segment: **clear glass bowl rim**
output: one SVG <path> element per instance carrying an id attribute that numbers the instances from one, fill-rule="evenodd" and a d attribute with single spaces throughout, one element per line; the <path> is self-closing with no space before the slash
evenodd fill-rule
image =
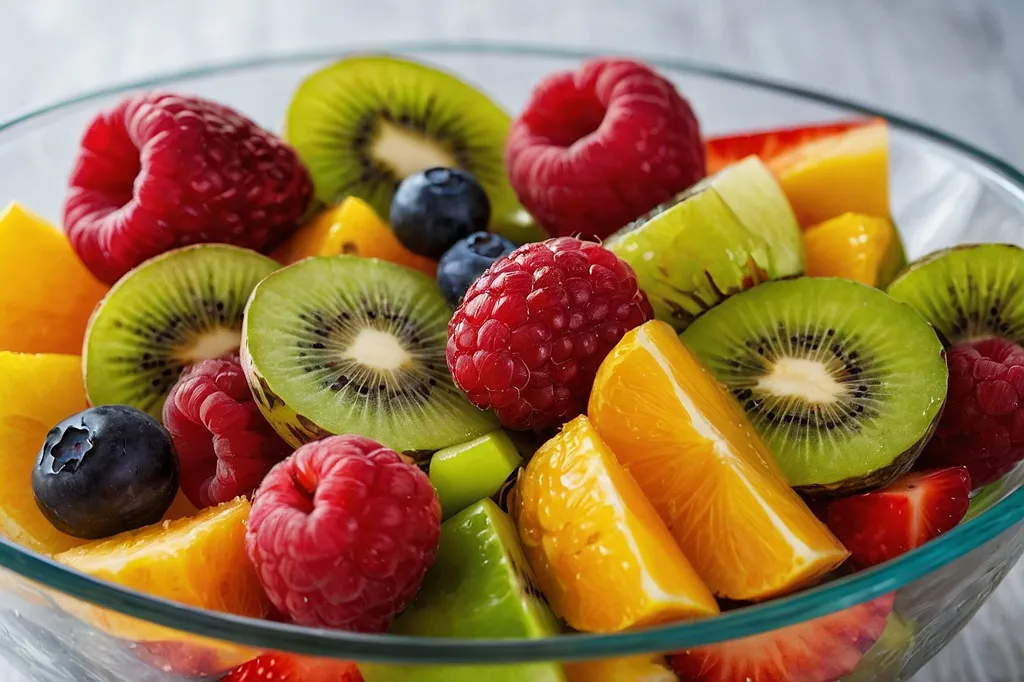
<path id="1" fill-rule="evenodd" d="M 290 625 L 200 610 L 117 586 L 68 569 L 50 559 L 0 538 L 0 566 L 28 579 L 95 605 L 185 632 L 246 645 L 324 657 L 396 664 L 462 664 L 515 662 L 530 660 L 581 660 L 678 650 L 758 634 L 812 619 L 882 596 L 930 574 L 1001 534 L 1024 519 L 1024 485 L 986 511 L 930 543 L 885 564 L 781 599 L 725 613 L 713 619 L 668 625 L 640 631 L 600 635 L 574 634 L 535 640 L 474 640 L 359 634 Z M 955 137 L 890 112 L 787 83 L 691 61 L 639 53 L 515 44 L 463 42 L 395 42 L 270 56 L 232 62 L 162 75 L 83 94 L 30 112 L 0 124 L 0 137 L 11 134 L 20 126 L 74 106 L 132 90 L 294 63 L 327 61 L 352 53 L 379 52 L 427 54 L 480 54 L 523 58 L 584 59 L 612 54 L 637 58 L 663 69 L 777 93 L 865 116 L 885 118 L 893 127 L 949 147 L 977 165 L 974 170 L 1004 186 L 1024 202 L 1024 174 L 1002 160 Z"/>

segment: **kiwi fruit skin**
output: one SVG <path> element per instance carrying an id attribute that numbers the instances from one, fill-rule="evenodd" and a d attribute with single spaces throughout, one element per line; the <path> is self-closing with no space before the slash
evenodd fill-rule
<path id="1" fill-rule="evenodd" d="M 407 58 L 388 54 L 352 54 L 308 76 L 298 87 L 289 106 L 284 127 L 284 139 L 293 146 L 312 175 L 317 199 L 332 206 L 351 194 L 368 202 L 381 217 L 389 216 L 391 200 L 399 181 L 408 174 L 434 166 L 458 167 L 474 175 L 486 191 L 492 207 L 492 229 L 519 243 L 539 235 L 515 217 L 521 207 L 508 179 L 504 161 L 505 144 L 512 121 L 508 113 L 478 89 L 446 71 Z M 374 155 L 373 148 L 390 139 L 389 153 L 395 154 L 402 145 L 416 146 L 415 159 L 406 156 L 400 164 Z"/>
<path id="2" fill-rule="evenodd" d="M 357 433 L 405 454 L 422 468 L 426 467 L 431 454 L 440 449 L 476 438 L 498 428 L 495 415 L 475 408 L 454 385 L 444 361 L 445 330 L 451 310 L 434 281 L 422 273 L 383 260 L 346 255 L 307 258 L 273 273 L 255 287 L 247 303 L 243 320 L 240 360 L 255 401 L 265 418 L 287 443 L 295 447 L 336 434 Z M 340 409 L 322 411 L 319 417 L 298 411 L 275 387 L 279 380 L 262 368 L 260 359 L 253 352 L 258 343 L 253 337 L 261 334 L 254 314 L 266 292 L 274 291 L 274 296 L 288 304 L 300 298 L 303 291 L 284 290 L 293 277 L 300 285 L 311 288 L 319 283 L 326 287 L 315 293 L 330 298 L 338 292 L 330 283 L 345 281 L 347 276 L 363 295 L 372 288 L 374 278 L 405 288 L 402 295 L 418 292 L 418 308 L 444 312 L 445 319 L 436 321 L 438 328 L 431 331 L 440 345 L 438 363 L 443 365 L 443 376 L 439 376 L 432 390 L 443 391 L 444 404 L 425 417 L 406 424 L 406 428 L 366 425 L 345 416 Z M 277 340 L 287 344 L 298 353 L 305 352 L 293 345 L 298 337 L 278 323 L 271 330 Z M 297 312 L 287 320 L 296 329 L 304 323 Z M 349 309 L 337 309 L 338 315 L 351 313 Z M 318 342 L 319 337 L 309 337 L 306 342 Z M 308 274 L 311 281 L 297 281 Z M 447 418 L 443 428 L 436 427 Z"/>
<path id="3" fill-rule="evenodd" d="M 83 374 L 90 405 L 123 404 L 145 411 L 159 421 L 166 396 L 182 370 L 189 364 L 238 348 L 241 342 L 242 314 L 249 294 L 259 281 L 280 267 L 278 263 L 252 250 L 225 244 L 198 244 L 172 250 L 151 258 L 124 275 L 111 289 L 93 311 L 84 339 L 82 356 Z M 158 351 L 182 334 L 202 335 L 196 323 L 207 324 L 207 331 L 220 328 L 226 332 L 211 348 L 207 357 L 176 358 L 159 356 Z M 218 301 L 203 299 L 203 309 L 193 308 L 181 296 L 195 301 L 203 294 L 211 294 L 210 281 L 197 282 L 193 278 L 197 274 L 219 279 L 222 288 L 235 290 L 236 300 Z M 120 309 L 140 297 L 148 303 L 139 320 L 120 318 Z M 136 373 L 140 386 L 133 385 L 131 373 Z M 157 326 L 161 320 L 172 323 L 164 327 Z M 225 272 L 230 272 L 231 279 L 224 282 Z M 232 334 L 237 338 L 226 344 Z"/>
<path id="4" fill-rule="evenodd" d="M 895 301 L 880 290 L 840 278 L 805 278 L 762 284 L 727 301 L 697 320 L 680 338 L 740 402 L 794 489 L 808 497 L 826 497 L 855 493 L 884 486 L 910 470 L 941 418 L 948 381 L 943 345 L 931 327 L 911 308 Z M 781 396 L 768 380 L 787 358 L 797 359 L 803 372 L 809 359 L 829 377 L 827 388 L 833 390 L 832 401 L 792 393 Z M 822 388 L 821 380 L 815 378 L 815 388 Z"/>
<path id="5" fill-rule="evenodd" d="M 934 252 L 908 265 L 887 288 L 889 295 L 913 308 L 933 325 L 947 346 L 993 337 L 1006 338 L 1019 344 L 1024 343 L 1024 249 L 1013 244 L 966 244 Z"/>

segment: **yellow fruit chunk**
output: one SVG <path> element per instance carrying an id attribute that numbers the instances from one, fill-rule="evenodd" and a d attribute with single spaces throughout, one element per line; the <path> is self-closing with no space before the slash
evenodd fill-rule
<path id="1" fill-rule="evenodd" d="M 875 120 L 863 125 L 800 145 L 788 152 L 769 160 L 768 165 L 778 179 L 801 225 L 805 228 L 848 212 L 853 212 L 882 216 L 889 216 L 888 163 L 888 140 L 887 127 L 885 121 Z"/>
<path id="2" fill-rule="evenodd" d="M 905 263 L 905 255 L 899 234 L 891 221 L 887 218 L 854 213 L 846 213 L 807 229 L 802 235 L 807 261 L 806 275 L 814 277 L 840 277 L 859 282 L 868 286 L 879 287 L 887 285 Z"/>
<path id="3" fill-rule="evenodd" d="M 717 614 L 717 604 L 634 481 L 625 472 L 584 415 L 567 424 L 561 433 L 544 444 L 531 459 L 517 484 L 516 515 L 524 552 L 541 588 L 555 612 L 576 630 L 591 632 L 613 632 L 635 627 Z"/>
<path id="4" fill-rule="evenodd" d="M 247 499 L 240 497 L 230 502 L 206 509 L 193 517 L 163 522 L 80 546 L 55 556 L 57 561 L 90 575 L 133 589 L 194 607 L 252 617 L 264 617 L 270 610 L 262 587 L 245 549 L 245 524 L 251 507 Z"/>
<path id="5" fill-rule="evenodd" d="M 679 678 L 670 669 L 663 655 L 642 655 L 633 657 L 605 659 L 576 663 L 568 663 L 564 667 L 569 682 L 679 682 Z"/>
<path id="6" fill-rule="evenodd" d="M 0 471 L 0 535 L 34 551 L 46 554 L 61 552 L 87 542 L 59 532 L 39 511 L 32 494 L 31 477 L 37 455 L 51 428 L 63 419 L 87 408 L 81 370 L 81 358 L 75 355 L 31 354 L 0 352 Z"/>
<path id="7" fill-rule="evenodd" d="M 652 503 L 703 580 L 717 596 L 738 600 L 760 600 L 787 593 L 813 582 L 840 565 L 849 554 L 788 485 L 741 408 L 663 322 L 653 320 L 627 333 L 600 366 L 590 399 L 589 414 L 597 430 Z"/>
<path id="8" fill-rule="evenodd" d="M 81 262 L 64 235 L 57 229 L 15 202 L 0 210 L 0 350 L 36 353 L 80 354 L 86 327 L 91 313 L 108 288 L 94 277 Z"/>
<path id="9" fill-rule="evenodd" d="M 301 228 L 270 256 L 279 262 L 287 265 L 308 257 L 347 254 L 390 261 L 401 265 L 419 270 L 432 277 L 436 275 L 436 262 L 406 249 L 397 239 L 386 222 L 381 219 L 369 204 L 356 197 L 347 197 L 336 207 L 326 210 Z"/>

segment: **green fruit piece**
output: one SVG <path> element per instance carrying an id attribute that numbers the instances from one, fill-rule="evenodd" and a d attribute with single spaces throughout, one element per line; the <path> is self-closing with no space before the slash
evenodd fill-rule
<path id="1" fill-rule="evenodd" d="M 961 525 L 971 520 L 990 508 L 1003 499 L 1010 490 L 1010 481 L 1006 476 L 993 482 L 980 487 L 972 496 L 969 505 L 968 509 L 960 523 Z"/>
<path id="2" fill-rule="evenodd" d="M 144 262 L 122 277 L 106 295 L 94 311 L 86 333 L 83 352 L 84 379 L 89 400 L 92 405 L 120 404 L 135 407 L 161 420 L 164 400 L 185 366 L 236 350 L 240 343 L 243 313 L 249 295 L 258 282 L 278 268 L 279 264 L 253 251 L 228 245 L 204 244 L 173 250 Z"/>
<path id="3" fill-rule="evenodd" d="M 493 416 L 472 406 L 454 384 L 448 370 L 445 355 L 448 321 L 452 312 L 433 279 L 417 271 L 377 259 L 342 255 L 306 259 L 276 272 L 255 287 L 245 312 L 241 358 L 253 394 L 264 415 L 288 443 L 294 446 L 332 434 L 359 434 L 415 456 L 475 438 L 498 427 Z"/>
<path id="4" fill-rule="evenodd" d="M 605 245 L 634 268 L 641 288 L 647 293 L 657 317 L 681 332 L 699 315 L 728 297 L 766 280 L 796 276 L 804 272 L 805 263 L 800 230 L 792 210 L 774 177 L 757 157 L 748 157 L 697 184 L 679 196 L 673 204 L 663 207 L 611 236 Z"/>
<path id="5" fill-rule="evenodd" d="M 490 500 L 483 500 L 457 514 L 443 524 L 436 561 L 429 571 L 414 603 L 394 620 L 391 630 L 394 634 L 434 637 L 489 639 L 543 638 L 558 635 L 560 628 L 534 584 L 529 568 L 520 548 L 516 530 L 510 518 Z M 403 666 L 363 663 L 360 668 L 366 682 L 521 682 L 565 682 L 564 670 L 557 663 L 542 662 L 502 665 L 456 666 Z"/>
<path id="6" fill-rule="evenodd" d="M 442 449 L 435 453 L 430 461 L 429 478 L 437 491 L 442 507 L 444 519 L 448 518 L 476 502 L 494 495 L 499 491 L 510 475 L 516 471 L 522 461 L 516 446 L 504 431 L 498 430 L 468 442 Z"/>
<path id="7" fill-rule="evenodd" d="M 503 153 L 510 125 L 510 116 L 488 97 L 451 74 L 414 61 L 387 55 L 349 56 L 309 76 L 297 88 L 287 112 L 284 137 L 294 147 L 312 175 L 317 198 L 331 206 L 348 196 L 357 196 L 371 205 L 386 220 L 395 188 L 404 177 L 434 166 L 462 168 L 472 174 L 488 192 L 493 216 L 506 216 L 519 207 L 506 173 Z"/>
<path id="8" fill-rule="evenodd" d="M 545 241 L 550 237 L 540 225 L 535 221 L 531 215 L 521 208 L 517 208 L 512 211 L 501 216 L 496 216 L 492 221 L 491 230 L 517 245 Z"/>
<path id="9" fill-rule="evenodd" d="M 908 471 L 936 426 L 946 395 L 948 375 L 942 345 L 934 331 L 917 313 L 879 290 L 840 278 L 804 278 L 766 283 L 731 298 L 702 315 L 680 337 L 740 402 L 792 486 L 808 496 L 849 493 L 883 486 Z"/>
<path id="10" fill-rule="evenodd" d="M 904 270 L 887 290 L 892 297 L 911 306 L 935 327 L 949 345 L 992 337 L 1007 338 L 1019 344 L 1024 343 L 1024 249 L 1017 246 L 998 244 L 972 244 L 936 252 L 917 261 Z"/>
<path id="11" fill-rule="evenodd" d="M 884 680 L 893 680 L 897 678 L 912 647 L 915 630 L 913 622 L 905 619 L 895 612 L 891 612 L 885 628 L 880 637 L 869 649 L 851 674 L 843 678 L 841 682 L 872 682 Z"/>

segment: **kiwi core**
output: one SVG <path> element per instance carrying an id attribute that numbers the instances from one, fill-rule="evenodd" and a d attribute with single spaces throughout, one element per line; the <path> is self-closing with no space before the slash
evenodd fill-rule
<path id="1" fill-rule="evenodd" d="M 373 328 L 363 328 L 358 334 L 343 356 L 364 366 L 380 370 L 387 370 L 394 371 L 400 369 L 410 361 L 411 357 L 396 337 L 391 334 Z"/>
<path id="2" fill-rule="evenodd" d="M 236 328 L 218 327 L 197 335 L 192 342 L 174 354 L 175 358 L 186 364 L 191 364 L 212 358 L 216 358 L 238 349 L 240 344 L 240 330 Z"/>
<path id="3" fill-rule="evenodd" d="M 798 398 L 811 403 L 831 403 L 846 395 L 847 391 L 843 384 L 837 381 L 827 367 L 819 361 L 796 357 L 781 357 L 776 360 L 769 373 L 761 377 L 757 383 L 758 388 L 776 396 Z"/>
<path id="4" fill-rule="evenodd" d="M 376 138 L 370 150 L 373 157 L 390 168 L 399 179 L 420 171 L 435 167 L 455 167 L 459 165 L 451 153 L 426 136 L 402 126 L 382 121 Z"/>

